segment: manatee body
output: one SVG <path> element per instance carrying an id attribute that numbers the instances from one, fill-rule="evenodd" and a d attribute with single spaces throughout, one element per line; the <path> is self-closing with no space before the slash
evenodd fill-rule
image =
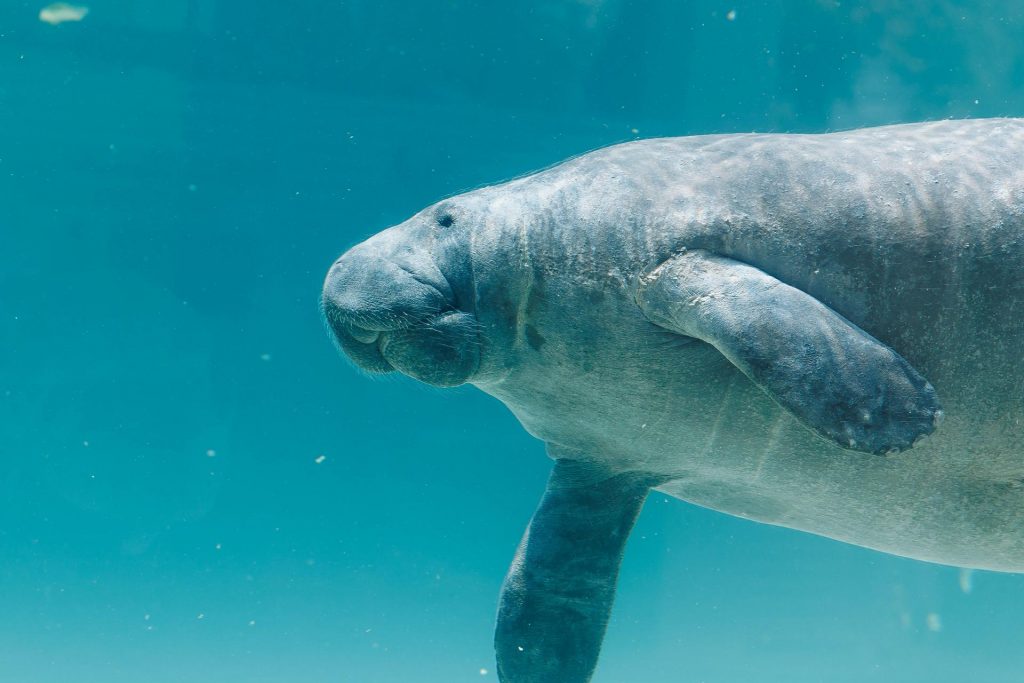
<path id="1" fill-rule="evenodd" d="M 442 387 L 469 382 L 506 404 L 530 433 L 545 441 L 555 464 L 547 491 L 520 545 L 502 593 L 495 642 L 502 681 L 576 683 L 590 679 L 608 617 L 624 543 L 649 490 L 753 520 L 794 528 L 903 556 L 959 566 L 1024 573 L 1024 120 L 994 119 L 911 124 L 820 135 L 719 135 L 631 142 L 584 155 L 537 174 L 447 199 L 349 250 L 330 269 L 322 295 L 325 315 L 338 344 L 357 365 L 372 372 L 398 371 Z"/>

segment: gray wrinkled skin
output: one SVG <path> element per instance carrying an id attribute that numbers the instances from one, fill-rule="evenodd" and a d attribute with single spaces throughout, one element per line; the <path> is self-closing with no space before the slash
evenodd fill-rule
<path id="1" fill-rule="evenodd" d="M 574 463 L 571 483 L 558 482 L 558 514 L 536 517 L 549 551 L 574 512 L 596 515 L 593 492 L 624 472 L 670 495 L 716 510 L 925 561 L 1024 573 L 1024 121 L 1003 119 L 925 123 L 820 135 L 730 135 L 637 141 L 593 152 L 537 174 L 442 201 L 347 252 L 333 267 L 324 286 L 324 312 L 342 349 L 359 367 L 379 373 L 394 369 L 439 386 L 470 382 L 502 401 L 557 460 Z M 567 661 L 565 683 L 588 680 L 607 612 L 566 608 L 499 638 L 499 667 L 510 640 L 533 633 L 559 641 L 554 617 L 592 631 L 597 644 L 553 646 L 545 661 Z M 672 296 L 706 296 L 684 265 L 693 253 L 726 269 L 709 284 L 722 295 L 698 322 L 684 320 Z M 750 297 L 730 296 L 729 278 L 740 271 L 786 295 L 766 307 Z M 560 604 L 608 601 L 618 567 L 594 569 L 593 585 Z M 784 327 L 761 324 L 762 337 L 744 334 L 749 316 L 788 310 L 781 301 L 797 302 Z M 821 371 L 792 382 L 807 363 L 771 358 L 770 347 L 783 354 L 807 349 Z M 535 663 L 502 679 L 535 683 L 560 679 Z M 606 525 L 628 533 L 636 491 Z M 836 406 L 859 391 L 842 419 L 814 404 L 823 391 Z M 549 591 L 568 576 L 540 566 L 533 582 Z M 523 584 L 514 564 L 501 608 L 513 597 Z M 674 279 L 650 289 L 659 267 L 670 267 Z M 527 535 L 516 563 L 546 548 L 530 549 Z"/>

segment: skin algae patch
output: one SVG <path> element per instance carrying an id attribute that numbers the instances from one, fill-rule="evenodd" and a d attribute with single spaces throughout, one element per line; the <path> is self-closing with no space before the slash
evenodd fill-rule
<path id="1" fill-rule="evenodd" d="M 66 22 L 74 22 L 81 21 L 89 12 L 89 7 L 72 5 L 65 3 L 53 3 L 40 10 L 39 19 L 44 22 L 53 25 L 60 24 Z"/>

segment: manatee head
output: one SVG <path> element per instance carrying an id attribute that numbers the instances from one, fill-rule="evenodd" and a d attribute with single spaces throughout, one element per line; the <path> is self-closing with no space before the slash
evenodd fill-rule
<path id="1" fill-rule="evenodd" d="M 475 318 L 472 274 L 469 255 L 470 233 L 476 217 L 459 198 L 443 201 L 347 250 L 330 268 L 322 292 L 322 311 L 332 335 L 345 354 L 360 368 L 371 373 L 399 372 L 434 386 L 455 386 L 472 380 L 480 365 L 479 326 Z"/>

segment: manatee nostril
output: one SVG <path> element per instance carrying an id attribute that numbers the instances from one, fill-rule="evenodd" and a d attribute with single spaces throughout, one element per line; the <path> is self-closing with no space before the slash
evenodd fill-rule
<path id="1" fill-rule="evenodd" d="M 454 218 L 451 214 L 445 213 L 437 218 L 437 223 L 442 227 L 447 228 L 452 226 L 454 222 Z"/>

